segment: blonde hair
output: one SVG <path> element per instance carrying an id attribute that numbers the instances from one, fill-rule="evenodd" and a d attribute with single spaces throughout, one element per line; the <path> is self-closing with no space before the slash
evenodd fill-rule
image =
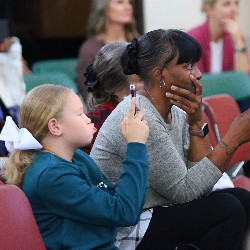
<path id="1" fill-rule="evenodd" d="M 100 35 L 106 32 L 106 26 L 108 18 L 107 15 L 107 10 L 110 3 L 110 0 L 92 0 L 92 2 L 88 24 L 87 30 L 89 36 L 95 36 Z M 133 19 L 131 23 L 125 25 L 125 33 L 127 41 L 131 40 L 139 35 L 137 31 L 137 26 L 135 18 L 133 16 Z M 132 4 L 134 8 L 134 3 L 132 0 Z"/>
<path id="2" fill-rule="evenodd" d="M 202 0 L 201 10 L 202 12 L 206 12 L 208 6 L 209 7 L 213 7 L 214 5 L 217 1 L 218 0 Z"/>
<path id="3" fill-rule="evenodd" d="M 48 121 L 52 118 L 60 118 L 64 105 L 65 101 L 71 90 L 62 86 L 50 84 L 44 84 L 33 89 L 27 94 L 20 108 L 19 119 L 19 128 L 26 128 L 34 137 L 37 141 L 41 142 L 48 132 Z M 34 156 L 35 150 L 14 150 L 10 155 L 9 161 L 6 165 L 6 176 L 7 182 L 21 187 L 24 173 L 32 162 Z"/>

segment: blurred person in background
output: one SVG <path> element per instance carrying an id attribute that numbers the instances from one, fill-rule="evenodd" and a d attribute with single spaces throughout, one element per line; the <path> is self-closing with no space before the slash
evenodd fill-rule
<path id="1" fill-rule="evenodd" d="M 134 2 L 130 0 L 92 0 L 91 12 L 89 17 L 88 24 L 88 37 L 86 41 L 84 41 L 80 48 L 78 57 L 77 72 L 77 81 L 78 87 L 85 103 L 87 102 L 87 96 L 88 94 L 87 87 L 85 84 L 84 74 L 86 71 L 88 65 L 94 62 L 96 56 L 101 47 L 109 43 L 118 41 L 129 41 L 138 35 L 136 22 L 134 16 Z"/>
<path id="2" fill-rule="evenodd" d="M 207 18 L 205 22 L 196 27 L 193 28 L 187 32 L 196 39 L 200 44 L 203 51 L 202 56 L 197 65 L 202 73 L 219 73 L 225 71 L 239 71 L 247 73 L 250 73 L 250 67 L 248 57 L 246 42 L 241 31 L 238 18 L 239 14 L 239 0 L 202 0 L 201 10 L 205 13 Z"/>
<path id="3" fill-rule="evenodd" d="M 0 0 L 0 89 L 1 91 L 0 96 L 1 100 L 0 104 L 1 106 L 0 117 L 4 123 L 6 115 L 10 115 L 14 120 L 17 124 L 18 115 L 19 111 L 19 107 L 26 93 L 25 82 L 24 84 L 23 75 L 31 72 L 26 61 L 22 58 L 22 46 L 19 39 L 15 37 L 14 30 L 13 13 L 12 6 L 13 0 Z"/>
<path id="4" fill-rule="evenodd" d="M 20 105 L 25 96 L 26 92 L 26 86 L 23 77 L 24 72 L 22 56 L 22 47 L 20 41 L 17 37 L 5 37 L 0 43 L 0 90 L 1 88 L 0 96 L 4 104 L 7 108 L 10 116 L 12 116 L 13 120 L 17 123 L 19 110 Z"/>

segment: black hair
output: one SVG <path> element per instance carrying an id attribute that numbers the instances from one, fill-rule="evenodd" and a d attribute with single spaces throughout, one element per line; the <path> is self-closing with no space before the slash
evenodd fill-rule
<path id="1" fill-rule="evenodd" d="M 192 37 L 185 32 L 180 30 L 174 29 L 164 30 L 166 29 L 158 29 L 147 33 L 141 37 L 137 40 L 128 45 L 122 55 L 121 59 L 121 63 L 123 70 L 125 74 L 138 74 L 143 82 L 146 83 L 150 81 L 149 73 L 153 68 L 158 67 L 161 69 L 173 59 L 178 53 L 179 57 L 177 63 L 177 64 L 188 63 L 193 63 L 198 62 L 201 56 L 201 48 L 198 42 Z M 132 54 L 130 50 L 134 50 Z"/>
<path id="2" fill-rule="evenodd" d="M 172 37 L 174 47 L 178 50 L 179 56 L 177 63 L 178 64 L 189 63 L 194 63 L 199 61 L 200 60 L 202 51 L 200 46 L 198 42 L 192 37 L 186 33 L 179 30 L 169 30 L 170 33 L 173 38 Z"/>

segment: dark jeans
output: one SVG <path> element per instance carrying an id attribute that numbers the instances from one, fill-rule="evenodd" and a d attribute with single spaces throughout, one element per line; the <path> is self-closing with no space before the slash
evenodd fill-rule
<path id="1" fill-rule="evenodd" d="M 186 244 L 191 244 L 196 245 L 202 250 L 223 250 L 240 249 L 244 240 L 250 224 L 250 193 L 246 190 L 238 188 L 231 188 L 214 192 L 209 195 L 184 204 L 180 204 L 168 207 L 160 207 L 154 208 L 153 215 L 147 231 L 136 250 L 158 250 L 162 249 L 167 250 L 172 250 L 181 245 Z"/>

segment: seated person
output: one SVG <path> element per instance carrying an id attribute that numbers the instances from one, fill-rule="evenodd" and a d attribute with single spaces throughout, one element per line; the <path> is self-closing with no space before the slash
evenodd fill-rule
<path id="1" fill-rule="evenodd" d="M 146 143 L 148 135 L 148 127 L 143 114 L 140 110 L 135 114 L 135 97 L 131 101 L 131 106 L 129 111 L 121 124 L 121 131 L 127 143 L 127 152 L 123 162 L 123 172 L 121 176 L 119 185 L 115 186 L 107 180 L 93 160 L 85 153 L 77 149 L 90 143 L 96 130 L 93 123 L 83 112 L 83 105 L 79 97 L 70 89 L 57 85 L 45 84 L 31 90 L 25 98 L 21 106 L 19 123 L 20 131 L 10 117 L 7 117 L 6 123 L 0 136 L 0 140 L 5 140 L 11 153 L 9 160 L 6 165 L 6 172 L 7 182 L 19 186 L 24 192 L 30 201 L 34 214 L 47 249 L 117 249 L 114 244 L 117 231 L 116 227 L 133 225 L 138 221 L 144 202 L 146 193 L 149 163 L 148 163 Z M 10 137 L 14 130 L 22 137 L 13 142 Z"/>
<path id="2" fill-rule="evenodd" d="M 95 58 L 101 47 L 108 43 L 122 41 L 130 41 L 133 37 L 138 35 L 135 18 L 134 17 L 134 0 L 124 0 L 120 1 L 116 0 L 92 0 L 90 13 L 88 21 L 87 30 L 88 36 L 81 46 L 79 50 L 78 60 L 77 67 L 77 83 L 84 102 L 87 102 L 87 98 L 88 94 L 87 88 L 84 83 L 85 82 L 84 75 L 88 66 L 94 62 Z"/>
<path id="3" fill-rule="evenodd" d="M 188 33 L 198 41 L 203 51 L 200 61 L 198 63 L 199 70 L 203 73 L 219 73 L 225 71 L 241 71 L 246 73 L 250 73 L 250 68 L 246 42 L 243 37 L 238 19 L 239 11 L 239 0 L 202 0 L 202 11 L 206 14 L 207 20 L 202 24 L 189 30 Z"/>
<path id="4" fill-rule="evenodd" d="M 250 222 L 250 192 L 239 188 L 226 188 L 211 192 L 214 186 L 223 175 L 236 149 L 242 144 L 250 140 L 250 132 L 249 128 L 250 110 L 238 116 L 218 145 L 212 149 L 209 141 L 207 125 L 203 122 L 202 111 L 202 85 L 199 80 L 203 77 L 197 65 L 201 55 L 201 48 L 197 41 L 186 33 L 179 30 L 165 30 L 161 29 L 149 32 L 138 39 L 133 39 L 124 51 L 121 60 L 124 73 L 129 75 L 137 73 L 144 84 L 136 96 L 138 106 L 143 110 L 149 126 L 149 137 L 147 143 L 150 163 L 149 186 L 143 212 L 139 223 L 134 227 L 118 230 L 117 245 L 121 249 L 173 249 L 187 243 L 195 244 L 201 249 L 239 249 L 249 228 Z M 90 154 L 105 173 L 108 179 L 114 183 L 119 183 L 119 177 L 121 173 L 122 160 L 126 152 L 126 143 L 119 133 L 119 124 L 128 110 L 131 97 L 129 96 L 119 103 L 106 120 L 100 129 Z M 236 213 L 241 217 L 236 219 Z"/>
<path id="5" fill-rule="evenodd" d="M 89 93 L 88 102 L 88 108 L 89 112 L 86 114 L 91 120 L 94 123 L 97 130 L 93 137 L 91 144 L 85 147 L 84 151 L 89 154 L 98 132 L 103 123 L 119 102 L 123 100 L 126 96 L 130 94 L 129 83 L 133 82 L 136 87 L 136 90 L 142 88 L 143 84 L 140 80 L 137 75 L 132 75 L 130 76 L 124 75 L 120 62 L 120 58 L 122 54 L 128 43 L 124 42 L 114 42 L 103 46 L 97 55 L 96 59 L 93 64 L 89 66 L 85 75 Z"/>
<path id="6" fill-rule="evenodd" d="M 8 109 L 8 111 L 13 118 L 16 123 L 17 123 L 20 105 L 26 93 L 26 87 L 23 78 L 23 69 L 22 52 L 22 48 L 19 39 L 15 37 L 9 37 L 0 42 L 0 48 L 0 63 L 1 67 L 0 68 L 0 90 L 1 88 L 0 96 L 4 104 Z"/>
<path id="7" fill-rule="evenodd" d="M 8 52 L 8 51 L 11 47 L 13 43 L 15 43 L 17 38 L 13 37 L 8 37 L 4 38 L 1 42 L 0 40 L 0 52 Z M 31 72 L 30 67 L 29 69 L 27 61 L 23 58 L 22 59 L 22 70 L 24 75 L 26 74 L 30 74 Z"/>

